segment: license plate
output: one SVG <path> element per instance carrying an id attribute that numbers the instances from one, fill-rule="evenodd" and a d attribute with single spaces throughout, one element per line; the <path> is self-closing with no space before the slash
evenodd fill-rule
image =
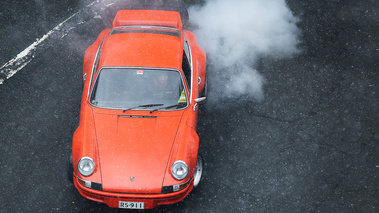
<path id="1" fill-rule="evenodd" d="M 119 201 L 119 208 L 128 209 L 144 209 L 144 202 L 131 202 Z"/>

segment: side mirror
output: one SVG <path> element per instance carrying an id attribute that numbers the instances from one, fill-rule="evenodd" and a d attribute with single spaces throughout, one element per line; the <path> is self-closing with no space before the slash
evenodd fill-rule
<path id="1" fill-rule="evenodd" d="M 205 98 L 207 97 L 202 97 L 194 99 L 195 103 L 196 102 L 193 107 L 193 111 L 196 111 L 196 108 L 199 103 L 207 99 Z"/>
<path id="2" fill-rule="evenodd" d="M 199 103 L 207 99 L 205 98 L 207 97 L 199 97 L 201 98 L 197 98 L 196 97 L 195 102 Z"/>

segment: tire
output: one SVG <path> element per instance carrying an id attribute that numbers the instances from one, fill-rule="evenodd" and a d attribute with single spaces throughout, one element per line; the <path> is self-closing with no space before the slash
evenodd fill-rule
<path id="1" fill-rule="evenodd" d="M 73 168 L 72 159 L 72 155 L 70 152 L 69 157 L 67 163 L 67 177 L 70 182 L 73 183 L 73 170 L 74 172 Z"/>
<path id="2" fill-rule="evenodd" d="M 205 80 L 204 87 L 200 92 L 199 97 L 207 97 L 208 93 L 208 79 L 206 75 Z"/>
<path id="3" fill-rule="evenodd" d="M 194 182 L 194 188 L 197 188 L 201 180 L 203 172 L 204 165 L 203 161 L 203 157 L 199 154 L 197 158 L 196 169 L 195 167 Z"/>

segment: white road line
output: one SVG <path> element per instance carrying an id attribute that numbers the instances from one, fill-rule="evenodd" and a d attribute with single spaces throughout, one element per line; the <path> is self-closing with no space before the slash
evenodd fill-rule
<path id="1" fill-rule="evenodd" d="M 1 73 L 6 76 L 6 79 L 8 79 L 18 72 L 20 70 L 26 66 L 27 64 L 31 62 L 34 55 L 35 50 L 37 47 L 39 45 L 48 38 L 55 32 L 60 30 L 62 28 L 63 24 L 78 14 L 80 12 L 77 12 L 55 27 L 50 31 L 35 42 L 31 44 L 31 45 L 21 52 L 15 57 L 9 61 L 0 68 L 0 73 Z M 0 79 L 0 84 L 4 84 L 3 83 L 5 79 Z"/>
<path id="2" fill-rule="evenodd" d="M 31 44 L 31 45 L 21 52 L 15 57 L 3 65 L 0 69 L 0 84 L 3 84 L 5 80 L 9 79 L 10 78 L 32 61 L 36 48 L 43 42 L 53 34 L 58 32 L 62 29 L 64 24 L 80 13 L 84 11 L 84 9 L 82 9 L 72 15 L 61 23 L 59 24 L 50 31 L 35 42 Z M 65 37 L 70 30 L 63 30 L 63 35 L 62 33 L 61 37 Z M 99 1 L 95 1 L 85 7 L 86 9 Z M 80 21 L 76 25 L 83 23 L 84 22 Z M 6 76 L 3 79 L 2 76 Z"/>

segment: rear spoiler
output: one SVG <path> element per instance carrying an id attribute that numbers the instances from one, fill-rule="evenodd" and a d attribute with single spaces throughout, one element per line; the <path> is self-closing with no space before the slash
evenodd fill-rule
<path id="1" fill-rule="evenodd" d="M 178 29 L 182 29 L 182 23 L 180 13 L 175 11 L 150 10 L 121 10 L 117 12 L 117 13 L 113 22 L 113 28 L 121 26 L 160 26 L 174 28 Z"/>

